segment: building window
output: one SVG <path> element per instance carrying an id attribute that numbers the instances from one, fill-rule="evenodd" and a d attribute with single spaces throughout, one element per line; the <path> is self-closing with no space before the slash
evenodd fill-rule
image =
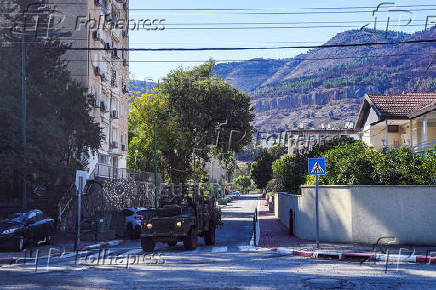
<path id="1" fill-rule="evenodd" d="M 113 87 L 117 87 L 117 72 L 114 70 L 112 70 L 111 73 L 111 86 Z"/>
<path id="2" fill-rule="evenodd" d="M 99 154 L 98 159 L 99 157 L 99 163 L 102 164 L 108 164 L 109 159 L 107 155 Z"/>

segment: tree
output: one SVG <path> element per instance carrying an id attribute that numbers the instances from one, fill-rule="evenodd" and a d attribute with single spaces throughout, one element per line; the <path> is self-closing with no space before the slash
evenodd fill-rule
<path id="1" fill-rule="evenodd" d="M 234 185 L 241 191 L 245 193 L 248 192 L 249 188 L 251 185 L 251 180 L 250 176 L 246 175 L 242 175 L 234 179 Z"/>
<path id="2" fill-rule="evenodd" d="M 277 181 L 277 191 L 281 191 L 293 193 L 298 193 L 301 185 L 305 183 L 305 175 L 307 172 L 307 156 L 300 154 L 295 155 L 286 155 L 272 163 L 273 174 Z"/>
<path id="3" fill-rule="evenodd" d="M 184 182 L 192 170 L 193 157 L 202 162 L 207 161 L 212 154 L 227 164 L 227 160 L 236 152 L 251 141 L 252 129 L 251 123 L 254 118 L 250 104 L 250 98 L 244 93 L 236 89 L 221 79 L 212 75 L 211 71 L 214 65 L 212 61 L 191 70 L 179 69 L 171 72 L 152 94 L 136 94 L 131 108 L 130 119 L 131 134 L 129 155 L 137 157 L 136 168 L 148 170 L 152 165 L 153 153 L 152 140 L 153 123 L 158 124 L 158 149 L 160 170 L 166 172 L 168 179 L 175 183 Z M 131 167 L 134 161 L 131 157 L 128 163 Z M 136 156 L 135 150 L 140 151 Z M 232 170 L 230 165 L 227 170 Z"/>
<path id="4" fill-rule="evenodd" d="M 155 89 L 152 93 L 146 93 L 138 94 L 131 98 L 129 117 L 129 155 L 128 164 L 130 168 L 134 168 L 146 171 L 154 171 L 154 133 L 153 128 L 156 124 L 156 136 L 159 167 L 165 178 L 177 183 L 186 179 L 190 173 L 191 167 L 190 163 L 191 161 L 190 157 L 192 150 L 190 141 L 191 137 L 191 133 L 184 128 L 180 116 L 171 116 L 168 96 Z"/>
<path id="5" fill-rule="evenodd" d="M 251 164 L 250 176 L 253 180 L 258 188 L 264 190 L 269 180 L 271 180 L 273 177 L 272 163 L 283 155 L 285 151 L 282 147 L 275 146 L 268 149 L 265 149 L 257 156 L 256 161 Z"/>
<path id="6" fill-rule="evenodd" d="M 280 159 L 276 160 L 272 165 L 273 170 L 273 174 L 276 180 L 276 189 L 279 191 L 298 193 L 300 192 L 300 186 L 305 183 L 307 172 L 307 164 L 308 158 L 323 157 L 328 151 L 337 147 L 340 145 L 346 145 L 354 143 L 354 139 L 347 137 L 342 138 L 336 138 L 319 143 L 311 147 L 306 147 L 300 150 L 297 150 L 294 155 L 286 155 Z M 309 182 L 313 182 L 313 178 L 309 178 Z"/>
<path id="7" fill-rule="evenodd" d="M 8 29 L 2 28 L 0 36 L 3 46 L 0 50 L 0 81 L 2 104 L 0 111 L 2 115 L 0 119 L 0 161 L 2 165 L 0 169 L 0 186 L 10 197 L 18 199 L 24 179 L 28 185 L 40 185 L 47 189 L 49 196 L 55 204 L 62 191 L 69 187 L 74 181 L 74 174 L 76 170 L 84 168 L 87 164 L 87 158 L 90 152 L 95 152 L 100 146 L 100 142 L 103 136 L 98 124 L 92 119 L 85 89 L 78 83 L 74 81 L 66 67 L 66 62 L 63 57 L 68 46 L 55 37 L 46 38 L 32 37 L 32 42 L 26 41 L 28 47 L 26 60 L 27 106 L 27 145 L 23 147 L 21 132 L 21 78 L 21 54 L 21 35 L 26 18 L 26 13 L 38 13 L 41 20 L 48 20 L 50 13 L 45 1 L 36 1 L 20 0 L 8 7 L 15 13 L 7 13 L 5 22 L 14 23 L 18 31 L 12 32 Z M 42 32 L 38 30 L 35 35 Z"/>

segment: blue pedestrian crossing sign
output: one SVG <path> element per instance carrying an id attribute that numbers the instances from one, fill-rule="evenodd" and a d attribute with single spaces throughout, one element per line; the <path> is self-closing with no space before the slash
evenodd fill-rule
<path id="1" fill-rule="evenodd" d="M 325 158 L 309 158 L 308 161 L 308 167 L 309 175 L 325 175 L 326 173 L 326 165 Z"/>

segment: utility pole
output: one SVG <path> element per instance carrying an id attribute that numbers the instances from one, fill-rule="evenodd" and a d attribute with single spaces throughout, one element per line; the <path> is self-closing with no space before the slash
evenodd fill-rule
<path id="1" fill-rule="evenodd" d="M 157 181 L 158 172 L 157 155 L 157 135 L 156 137 L 157 131 L 157 125 L 155 120 L 154 123 L 153 127 L 154 137 L 154 167 L 155 175 L 154 173 L 155 185 L 155 208 L 158 208 L 159 202 L 158 194 Z"/>
<path id="2" fill-rule="evenodd" d="M 27 114 L 26 93 L 26 64 L 27 48 L 25 44 L 25 34 L 23 33 L 21 38 L 22 60 L 22 73 L 21 71 L 22 77 L 21 84 L 22 94 L 21 98 L 22 106 L 22 131 L 23 153 L 23 163 L 24 169 L 23 173 L 22 194 L 22 209 L 25 210 L 27 209 L 27 203 L 26 180 L 26 174 L 27 168 L 26 153 L 27 142 L 26 133 Z"/>
<path id="3" fill-rule="evenodd" d="M 22 62 L 21 65 L 22 69 L 21 76 L 21 85 L 22 93 L 21 97 L 22 107 L 22 132 L 23 154 L 23 164 L 24 168 L 23 172 L 22 205 L 22 209 L 25 210 L 27 209 L 27 200 L 26 181 L 27 163 L 26 158 L 27 136 L 27 86 L 27 70 L 26 65 L 27 51 L 27 47 L 28 47 L 25 43 L 25 36 L 35 36 L 35 33 L 26 34 L 23 30 L 21 37 L 21 58 Z M 55 32 L 47 33 L 47 36 L 72 36 L 72 31 L 65 31 L 63 32 Z"/>

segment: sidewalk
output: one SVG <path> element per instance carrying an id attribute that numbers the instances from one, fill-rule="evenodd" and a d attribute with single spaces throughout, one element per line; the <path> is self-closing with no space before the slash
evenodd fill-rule
<path id="1" fill-rule="evenodd" d="M 294 236 L 290 236 L 286 227 L 278 219 L 274 217 L 274 213 L 269 212 L 268 206 L 266 204 L 265 200 L 260 200 L 258 207 L 258 216 L 260 228 L 260 232 L 259 247 L 273 248 L 272 250 L 279 248 L 280 251 L 290 253 L 293 251 L 295 256 L 296 252 L 301 253 L 297 255 L 312 257 L 320 257 L 325 255 L 321 253 L 327 253 L 340 259 L 357 258 L 355 259 L 368 258 L 386 258 L 386 249 L 389 249 L 389 254 L 394 258 L 398 258 L 398 254 L 405 257 L 416 256 L 416 262 L 423 262 L 427 261 L 426 256 L 431 257 L 431 263 L 436 262 L 436 246 L 432 247 L 399 245 L 390 245 L 389 247 L 382 245 L 376 248 L 376 254 L 375 256 L 374 245 L 351 243 L 347 244 L 341 243 L 321 243 L 318 250 L 315 246 L 315 241 L 302 240 Z"/>
<path id="2" fill-rule="evenodd" d="M 293 246 L 300 245 L 300 243 L 304 243 L 305 241 L 293 236 L 289 236 L 288 230 L 279 220 L 274 217 L 274 213 L 269 212 L 268 206 L 266 206 L 266 202 L 260 199 L 258 207 L 258 216 L 260 228 L 260 235 L 259 246 L 264 247 L 283 247 L 292 245 Z"/>

